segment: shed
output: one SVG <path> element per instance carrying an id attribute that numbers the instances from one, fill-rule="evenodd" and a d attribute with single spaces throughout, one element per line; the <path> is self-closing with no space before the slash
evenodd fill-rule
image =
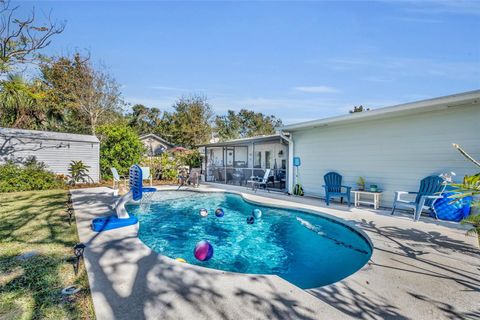
<path id="1" fill-rule="evenodd" d="M 27 158 L 33 156 L 39 161 L 43 162 L 49 170 L 57 174 L 62 174 L 67 175 L 69 166 L 71 162 L 80 160 L 84 163 L 89 166 L 89 174 L 94 182 L 98 182 L 100 178 L 99 160 L 100 158 L 100 143 L 96 136 L 55 132 L 4 128 L 0 128 L 0 163 L 4 163 L 9 160 L 13 161 L 19 164 L 23 163 Z"/>
<path id="2" fill-rule="evenodd" d="M 480 90 L 452 95 L 398 105 L 368 111 L 288 125 L 281 128 L 284 133 L 289 134 L 292 141 L 290 157 L 301 157 L 301 165 L 298 171 L 298 181 L 293 175 L 289 175 L 289 189 L 291 192 L 296 181 L 302 184 L 306 195 L 324 197 L 323 176 L 330 171 L 336 171 L 342 175 L 344 184 L 354 187 L 359 177 L 365 177 L 367 187 L 373 183 L 383 190 L 381 206 L 392 206 L 395 191 L 418 191 L 420 180 L 426 176 L 452 172 L 456 172 L 455 181 L 461 181 L 465 175 L 478 173 L 478 167 L 464 158 L 457 150 L 452 147 L 452 143 L 457 143 L 475 158 L 480 159 L 480 138 L 478 126 L 480 125 Z"/>

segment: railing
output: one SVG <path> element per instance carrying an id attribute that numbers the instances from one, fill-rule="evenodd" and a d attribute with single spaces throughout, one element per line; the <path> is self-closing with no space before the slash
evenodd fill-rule
<path id="1" fill-rule="evenodd" d="M 247 182 L 253 177 L 263 178 L 265 174 L 266 169 L 258 168 L 241 168 L 218 166 L 207 166 L 205 177 L 205 182 L 212 182 L 243 186 L 252 186 Z M 270 188 L 284 190 L 286 187 L 286 169 L 271 169 L 268 179 L 267 187 Z"/>

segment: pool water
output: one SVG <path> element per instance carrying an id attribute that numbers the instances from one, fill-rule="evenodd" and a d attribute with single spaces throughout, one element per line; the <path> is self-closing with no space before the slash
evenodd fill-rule
<path id="1" fill-rule="evenodd" d="M 302 288 L 313 288 L 333 283 L 346 277 L 358 270 L 369 260 L 372 250 L 367 240 L 357 232 L 342 224 L 321 216 L 290 209 L 281 209 L 257 205 L 247 202 L 239 195 L 228 193 L 205 193 L 185 191 L 160 191 L 155 193 L 148 203 L 127 206 L 128 213 L 137 215 L 140 221 L 139 238 L 154 251 L 172 258 L 183 258 L 189 263 L 205 267 L 228 271 L 255 274 L 275 274 Z M 210 260 L 204 262 L 196 260 L 193 254 L 196 242 L 207 239 L 213 246 L 215 252 Z M 255 208 L 259 208 L 263 213 L 261 219 L 255 219 L 254 224 L 247 224 L 246 220 Z M 225 215 L 219 219 L 214 213 L 216 208 L 223 208 Z M 208 217 L 200 217 L 199 210 L 205 207 L 209 213 Z"/>

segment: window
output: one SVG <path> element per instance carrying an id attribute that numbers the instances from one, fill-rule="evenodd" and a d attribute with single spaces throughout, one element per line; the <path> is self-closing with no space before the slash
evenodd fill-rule
<path id="1" fill-rule="evenodd" d="M 262 158 L 261 153 L 260 151 L 256 151 L 255 154 L 254 164 L 254 168 L 261 168 Z"/>
<path id="2" fill-rule="evenodd" d="M 265 168 L 267 169 L 271 169 L 272 167 L 272 159 L 271 155 L 272 155 L 270 151 L 265 151 Z"/>

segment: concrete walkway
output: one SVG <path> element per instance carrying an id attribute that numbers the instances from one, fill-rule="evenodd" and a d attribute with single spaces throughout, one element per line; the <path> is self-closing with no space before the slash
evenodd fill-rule
<path id="1" fill-rule="evenodd" d="M 415 223 L 407 216 L 390 216 L 387 212 L 333 205 L 327 209 L 320 200 L 285 196 L 280 194 L 260 192 L 254 194 L 246 189 L 230 188 L 234 191 L 241 191 L 246 200 L 277 206 L 301 208 L 313 212 L 322 212 L 342 219 L 364 231 L 372 241 L 374 251 L 370 262 L 355 274 L 335 284 L 315 289 L 303 290 L 276 276 L 262 276 L 230 273 L 177 262 L 152 251 L 138 239 L 136 226 L 95 234 L 88 227 L 93 217 L 112 214 L 111 206 L 115 200 L 108 188 L 72 190 L 75 211 L 80 239 L 87 245 L 85 260 L 94 302 L 97 319 L 344 319 L 348 318 L 367 319 L 472 319 L 480 317 L 480 251 L 475 237 L 466 237 L 463 229 L 456 224 L 439 223 L 427 218 Z M 213 186 L 201 186 L 206 191 L 214 191 Z"/>

